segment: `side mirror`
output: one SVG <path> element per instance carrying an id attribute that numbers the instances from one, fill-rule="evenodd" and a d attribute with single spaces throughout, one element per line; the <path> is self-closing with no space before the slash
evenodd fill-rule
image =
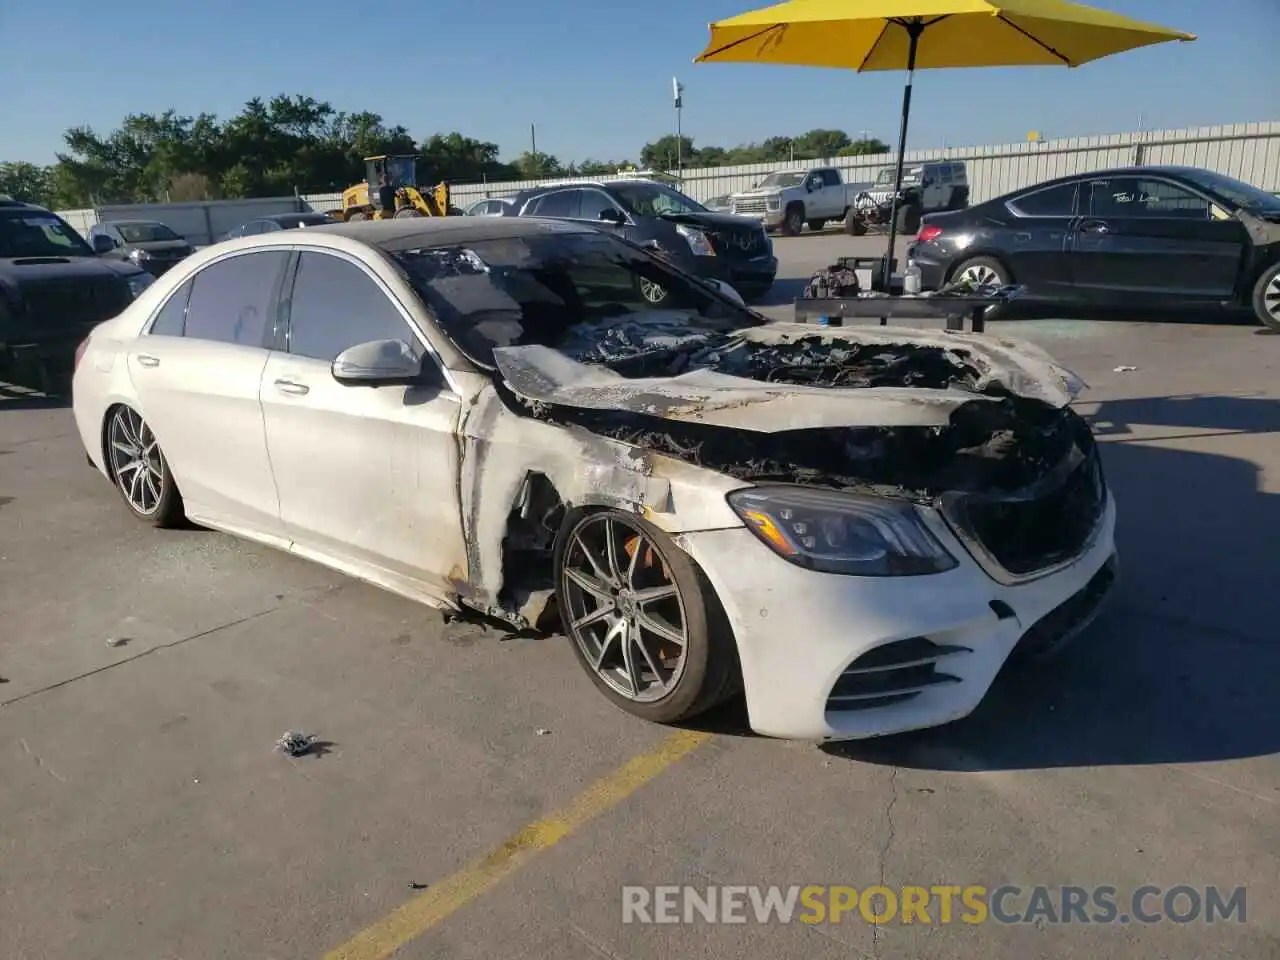
<path id="1" fill-rule="evenodd" d="M 112 238 L 104 234 L 98 234 L 93 237 L 92 243 L 92 247 L 95 253 L 100 254 L 105 254 L 114 250 L 116 245 Z"/>
<path id="2" fill-rule="evenodd" d="M 615 208 L 611 208 L 600 211 L 598 215 L 598 220 L 611 223 L 615 225 L 622 225 L 625 221 L 625 215 L 619 210 Z"/>
<path id="3" fill-rule="evenodd" d="M 435 368 L 430 358 L 419 358 L 407 342 L 400 340 L 376 340 L 353 345 L 340 353 L 331 364 L 331 372 L 335 380 L 343 385 L 370 386 L 423 383 L 426 379 L 423 374 Z"/>

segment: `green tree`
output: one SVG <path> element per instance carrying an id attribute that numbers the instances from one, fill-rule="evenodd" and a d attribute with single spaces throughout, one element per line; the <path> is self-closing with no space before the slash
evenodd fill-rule
<path id="1" fill-rule="evenodd" d="M 23 161 L 0 163 L 0 194 L 7 195 L 14 199 L 45 206 L 49 205 L 54 200 L 54 186 L 52 169 Z"/>
<path id="2" fill-rule="evenodd" d="M 520 178 L 527 179 L 561 176 L 566 172 L 556 157 L 540 152 L 535 153 L 527 151 L 519 156 L 514 164 Z"/>
<path id="3" fill-rule="evenodd" d="M 693 140 L 688 137 L 677 138 L 675 134 L 668 134 L 655 141 L 646 144 L 641 148 L 639 160 L 642 168 L 665 171 L 675 169 L 678 159 L 686 168 L 700 166 Z"/>
<path id="4" fill-rule="evenodd" d="M 794 143 L 795 157 L 807 159 L 824 159 L 838 156 L 840 152 L 851 144 L 851 139 L 844 131 L 827 129 L 813 129 L 795 138 Z"/>
<path id="5" fill-rule="evenodd" d="M 889 154 L 891 149 L 887 143 L 875 138 L 858 139 L 837 152 L 839 156 L 861 156 Z"/>

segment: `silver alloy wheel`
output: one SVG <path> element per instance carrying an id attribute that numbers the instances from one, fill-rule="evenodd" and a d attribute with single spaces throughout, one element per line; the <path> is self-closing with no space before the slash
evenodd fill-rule
<path id="1" fill-rule="evenodd" d="M 976 286 L 1000 286 L 1004 284 L 1003 278 L 992 268 L 984 264 L 978 264 L 964 269 L 956 279 L 960 281 L 967 281 Z"/>
<path id="2" fill-rule="evenodd" d="M 1280 273 L 1276 273 L 1272 278 L 1263 293 L 1262 299 L 1264 308 L 1273 321 L 1273 325 L 1280 326 Z"/>
<path id="3" fill-rule="evenodd" d="M 595 673 L 614 691 L 628 700 L 647 703 L 662 699 L 676 687 L 684 672 L 689 647 L 684 602 L 657 548 L 639 526 L 610 514 L 598 514 L 583 521 L 572 533 L 563 555 L 561 575 L 569 609 L 562 612 L 567 631 Z"/>
<path id="4" fill-rule="evenodd" d="M 143 516 L 153 516 L 159 508 L 166 477 L 166 467 L 154 434 L 139 414 L 127 407 L 120 407 L 112 418 L 108 434 L 109 450 L 113 474 L 119 489 L 136 512 Z"/>

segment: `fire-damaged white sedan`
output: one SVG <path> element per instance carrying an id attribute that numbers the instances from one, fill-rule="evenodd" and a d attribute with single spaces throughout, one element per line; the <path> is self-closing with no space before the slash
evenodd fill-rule
<path id="1" fill-rule="evenodd" d="M 1112 581 L 1114 510 L 1089 428 L 1068 406 L 1081 384 L 1037 349 L 982 335 L 828 329 L 772 323 L 646 250 L 586 226 L 521 218 L 454 218 L 366 222 L 230 241 L 186 259 L 80 346 L 74 382 L 74 411 L 88 456 L 139 519 L 164 527 L 189 520 L 287 550 L 436 607 L 565 633 L 588 677 L 605 696 L 636 715 L 664 723 L 688 719 L 743 689 L 752 727 L 763 734 L 810 739 L 867 737 L 939 724 L 972 712 L 1012 652 L 1044 652 L 1087 623 Z"/>

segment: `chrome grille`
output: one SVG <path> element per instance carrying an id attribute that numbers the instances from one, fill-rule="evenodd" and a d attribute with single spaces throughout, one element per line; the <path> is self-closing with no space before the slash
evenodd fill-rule
<path id="1" fill-rule="evenodd" d="M 1023 579 L 1040 575 L 1074 559 L 1089 546 L 1106 504 L 1106 487 L 1097 446 L 1091 445 L 1087 454 L 1075 446 L 1054 471 L 1033 487 L 1008 495 L 949 494 L 942 498 L 943 514 L 976 560 L 998 580 Z"/>
<path id="2" fill-rule="evenodd" d="M 128 288 L 123 281 L 105 278 L 67 280 L 56 282 L 33 282 L 24 284 L 22 290 L 26 319 L 55 325 L 99 322 L 117 315 L 130 301 Z"/>
<path id="3" fill-rule="evenodd" d="M 716 254 L 730 259 L 739 258 L 752 258 L 764 252 L 766 240 L 763 230 L 712 231 L 709 236 Z"/>
<path id="4" fill-rule="evenodd" d="M 879 708 L 912 699 L 931 687 L 961 682 L 959 677 L 940 671 L 937 666 L 940 660 L 973 652 L 969 647 L 936 643 L 924 637 L 911 637 L 874 648 L 858 658 L 842 672 L 831 690 L 826 707 L 828 711 L 848 712 Z"/>
<path id="5" fill-rule="evenodd" d="M 766 213 L 768 200 L 764 198 L 758 199 L 750 199 L 736 200 L 732 202 L 732 212 L 735 214 L 753 214 Z"/>

